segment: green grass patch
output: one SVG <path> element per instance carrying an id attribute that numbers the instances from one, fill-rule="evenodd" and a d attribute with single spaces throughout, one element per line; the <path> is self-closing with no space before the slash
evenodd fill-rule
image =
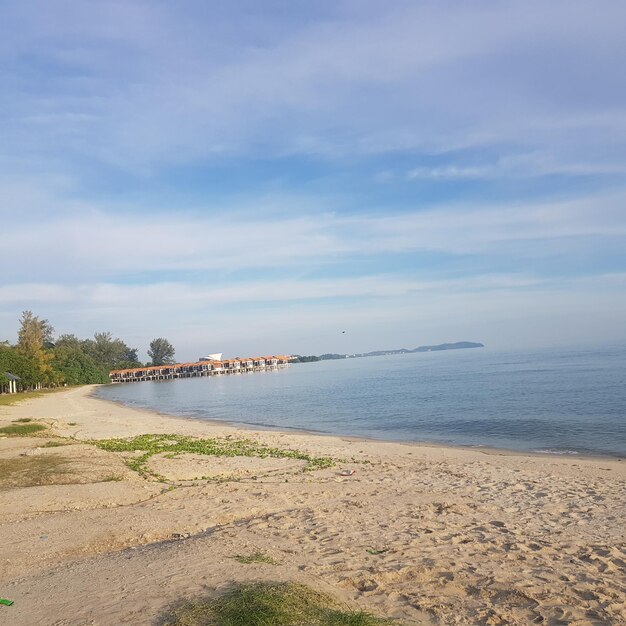
<path id="1" fill-rule="evenodd" d="M 249 564 L 260 563 L 276 565 L 278 564 L 273 558 L 259 551 L 246 555 L 237 555 L 233 558 L 240 563 L 245 564 Z"/>
<path id="2" fill-rule="evenodd" d="M 0 394 L 0 406 L 11 406 L 16 404 L 22 401 L 33 397 L 32 394 L 26 394 L 16 393 L 14 394 Z"/>
<path id="3" fill-rule="evenodd" d="M 315 591 L 306 586 L 293 583 L 257 583 L 238 587 L 215 600 L 189 602 L 176 609 L 162 622 L 164 626 L 385 626 L 399 623 L 376 617 L 366 612 L 347 609 L 329 596 Z"/>
<path id="4" fill-rule="evenodd" d="M 15 423 L 28 423 L 33 421 L 33 419 L 31 418 L 19 418 L 21 419 L 11 420 Z"/>
<path id="5" fill-rule="evenodd" d="M 288 458 L 306 461 L 305 470 L 313 470 L 333 467 L 334 461 L 329 457 L 314 457 L 300 451 L 270 447 L 248 439 L 244 440 L 237 440 L 229 438 L 196 438 L 174 434 L 146 434 L 127 439 L 121 438 L 91 441 L 99 448 L 108 451 L 116 452 L 141 453 L 126 460 L 127 466 L 146 477 L 150 476 L 160 479 L 163 478 L 148 469 L 147 464 L 150 458 L 157 454 L 165 453 L 169 455 L 184 453 L 190 453 L 210 456 L 276 458 Z"/>
<path id="6" fill-rule="evenodd" d="M 42 424 L 32 423 L 26 424 L 15 424 L 7 426 L 0 428 L 0 434 L 4 434 L 10 436 L 25 436 L 36 433 L 41 431 L 46 430 L 46 426 Z"/>
<path id="7" fill-rule="evenodd" d="M 119 475 L 110 475 L 101 479 L 101 482 L 116 482 L 121 481 L 123 480 L 123 476 Z"/>
<path id="8" fill-rule="evenodd" d="M 41 390 L 39 391 L 33 391 L 21 392 L 10 394 L 0 394 L 0 406 L 10 406 L 26 400 L 38 398 L 51 393 L 57 393 L 62 391 L 66 391 L 69 387 L 61 387 L 61 388 Z"/>
<path id="9" fill-rule="evenodd" d="M 69 445 L 72 445 L 72 443 L 68 441 L 60 440 L 50 440 L 46 442 L 40 447 L 47 448 L 52 448 L 61 447 Z"/>
<path id="10" fill-rule="evenodd" d="M 22 457 L 7 459 L 0 459 L 0 488 L 27 487 L 67 483 L 68 466 L 70 460 L 55 454 L 53 455 Z"/>

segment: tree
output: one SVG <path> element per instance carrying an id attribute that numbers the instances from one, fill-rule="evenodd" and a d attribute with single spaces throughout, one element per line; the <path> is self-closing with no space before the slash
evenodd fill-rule
<path id="1" fill-rule="evenodd" d="M 23 311 L 20 321 L 20 329 L 18 332 L 18 349 L 24 355 L 36 358 L 41 351 L 43 351 L 45 344 L 52 342 L 54 329 L 47 320 L 42 320 L 33 314 L 31 310 Z"/>
<path id="2" fill-rule="evenodd" d="M 4 372 L 8 372 L 18 377 L 17 386 L 19 390 L 37 389 L 41 386 L 53 386 L 60 383 L 75 384 L 109 383 L 109 371 L 113 369 L 122 369 L 142 366 L 138 360 L 136 348 L 130 348 L 122 340 L 113 338 L 110 332 L 95 333 L 93 339 L 82 340 L 72 334 L 62 334 L 55 342 L 53 336 L 54 330 L 49 322 L 34 315 L 32 311 L 24 311 L 21 316 L 17 344 L 12 346 L 6 341 L 0 341 L 0 394 L 8 387 L 8 378 Z"/>
<path id="3" fill-rule="evenodd" d="M 55 374 L 50 364 L 51 354 L 48 349 L 52 343 L 54 330 L 48 320 L 41 319 L 33 314 L 31 310 L 27 310 L 22 313 L 20 320 L 20 328 L 18 332 L 18 338 L 17 351 L 32 362 L 38 372 L 35 383 L 51 383 L 56 382 Z"/>
<path id="4" fill-rule="evenodd" d="M 16 348 L 0 346 L 0 373 L 8 372 L 19 377 L 18 389 L 30 389 L 35 387 L 38 383 L 43 382 L 41 373 L 37 361 L 24 355 Z"/>
<path id="5" fill-rule="evenodd" d="M 72 334 L 61 334 L 57 339 L 55 343 L 55 348 L 70 348 L 81 349 L 82 342 L 79 338 Z"/>
<path id="6" fill-rule="evenodd" d="M 52 362 L 53 367 L 57 371 L 64 382 L 72 385 L 105 383 L 109 382 L 108 371 L 104 368 L 95 363 L 93 359 L 81 349 L 80 345 L 69 345 L 65 342 L 57 342 L 54 351 L 54 358 Z"/>
<path id="7" fill-rule="evenodd" d="M 157 338 L 150 342 L 150 347 L 148 351 L 148 355 L 151 359 L 151 365 L 163 365 L 175 363 L 174 356 L 175 350 L 172 344 L 166 338 Z"/>
<path id="8" fill-rule="evenodd" d="M 84 340 L 81 344 L 84 352 L 90 356 L 97 365 L 107 370 L 122 369 L 142 366 L 137 357 L 137 349 L 128 347 L 121 339 L 113 339 L 110 332 L 94 333 L 94 339 Z"/>

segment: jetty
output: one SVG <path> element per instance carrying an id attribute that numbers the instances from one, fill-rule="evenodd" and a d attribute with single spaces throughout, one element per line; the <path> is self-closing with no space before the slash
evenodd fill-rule
<path id="1" fill-rule="evenodd" d="M 230 374 L 237 374 L 262 371 L 283 368 L 288 365 L 292 357 L 283 355 L 279 356 L 271 356 L 217 360 L 207 360 L 205 356 L 201 361 L 166 365 L 150 366 L 128 369 L 114 370 L 109 373 L 110 383 L 118 383 L 173 380 L 179 378 L 201 377 Z"/>

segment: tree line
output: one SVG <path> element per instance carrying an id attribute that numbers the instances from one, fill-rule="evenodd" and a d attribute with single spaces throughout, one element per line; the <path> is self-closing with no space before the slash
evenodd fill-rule
<path id="1" fill-rule="evenodd" d="M 29 390 L 44 387 L 101 383 L 108 383 L 110 370 L 140 367 L 144 365 L 138 358 L 138 349 L 130 347 L 119 338 L 114 338 L 110 332 L 96 332 L 92 338 L 80 339 L 73 334 L 65 334 L 55 337 L 54 329 L 48 320 L 34 315 L 32 311 L 24 311 L 21 316 L 17 344 L 11 345 L 8 341 L 0 342 L 0 392 L 7 390 L 9 381 L 6 372 L 18 377 L 17 386 L 19 390 Z M 151 360 L 145 365 L 160 365 L 174 363 L 175 348 L 167 339 L 158 338 L 150 342 L 148 353 Z"/>

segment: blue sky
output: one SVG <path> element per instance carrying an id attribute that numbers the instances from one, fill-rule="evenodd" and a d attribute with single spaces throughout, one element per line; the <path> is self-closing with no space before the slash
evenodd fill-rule
<path id="1" fill-rule="evenodd" d="M 626 6 L 623 2 L 352 1 L 288 2 L 42 1 L 0 2 L 0 339 L 15 340 L 19 313 L 28 308 L 49 319 L 58 331 L 87 335 L 106 329 L 144 351 L 152 337 L 167 336 L 184 359 L 219 350 L 227 354 L 352 352 L 468 339 L 503 348 L 626 340 L 626 46 L 623 34 Z"/>

